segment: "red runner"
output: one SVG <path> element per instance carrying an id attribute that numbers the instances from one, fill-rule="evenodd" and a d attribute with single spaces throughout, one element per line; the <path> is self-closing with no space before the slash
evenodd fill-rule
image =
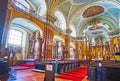
<path id="1" fill-rule="evenodd" d="M 83 67 L 78 68 L 69 72 L 68 72 L 61 74 L 57 75 L 56 77 L 60 78 L 67 79 L 75 81 L 82 81 L 85 77 L 87 74 L 87 66 L 83 66 Z"/>

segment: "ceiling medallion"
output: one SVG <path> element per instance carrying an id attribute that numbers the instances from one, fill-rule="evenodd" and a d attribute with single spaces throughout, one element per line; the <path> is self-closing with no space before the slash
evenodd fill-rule
<path id="1" fill-rule="evenodd" d="M 86 18 L 94 16 L 104 12 L 104 8 L 101 6 L 92 6 L 88 8 L 84 11 L 82 16 L 84 17 L 82 18 Z"/>

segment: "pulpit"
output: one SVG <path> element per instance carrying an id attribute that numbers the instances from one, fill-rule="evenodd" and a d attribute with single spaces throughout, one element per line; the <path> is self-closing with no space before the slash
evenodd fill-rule
<path id="1" fill-rule="evenodd" d="M 102 62 L 102 66 L 99 66 L 99 62 L 95 62 L 89 65 L 88 70 L 88 79 L 91 81 L 120 81 L 120 73 L 119 75 L 120 71 L 120 61 L 102 61 L 101 64 Z"/>

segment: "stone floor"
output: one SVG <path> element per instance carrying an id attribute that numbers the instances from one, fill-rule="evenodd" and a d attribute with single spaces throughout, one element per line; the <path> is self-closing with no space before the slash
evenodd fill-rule
<path id="1" fill-rule="evenodd" d="M 40 73 L 40 72 L 34 72 L 34 71 L 32 71 L 32 69 L 17 70 L 17 74 L 15 75 L 18 78 L 15 80 L 14 81 L 44 81 L 44 76 L 45 74 L 44 73 Z M 72 81 L 72 80 L 65 80 L 65 79 L 57 78 L 55 77 L 55 81 Z M 1 79 L 0 81 L 11 81 L 10 79 L 7 80 L 6 78 Z M 82 81 L 88 81 L 88 80 L 86 80 L 86 77 Z M 12 81 L 13 81 L 13 80 Z"/>

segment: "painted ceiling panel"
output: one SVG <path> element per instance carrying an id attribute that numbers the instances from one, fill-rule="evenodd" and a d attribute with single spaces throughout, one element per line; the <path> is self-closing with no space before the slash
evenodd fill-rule
<path id="1" fill-rule="evenodd" d="M 113 23 L 113 22 L 108 20 L 105 18 L 106 19 L 101 19 L 100 22 L 103 23 L 107 24 L 110 28 L 109 30 L 114 30 L 116 28 Z M 80 32 L 76 34 L 78 35 L 82 35 L 82 34 L 84 30 L 85 29 L 87 29 L 85 28 L 91 25 L 88 23 L 87 23 L 81 27 L 80 26 L 78 30 L 80 30 L 77 32 Z M 108 27 L 105 29 L 103 27 L 102 31 L 103 29 L 105 32 Z M 103 16 L 103 18 L 104 18 L 104 17 Z M 105 25 L 105 27 L 106 27 L 106 26 Z"/>
<path id="2" fill-rule="evenodd" d="M 107 34 L 108 30 L 106 26 L 104 24 L 103 27 L 101 23 L 101 27 L 98 29 L 93 30 L 89 30 L 89 28 L 91 28 L 91 27 L 88 27 L 85 31 L 85 33 L 88 37 L 89 36 L 90 39 L 94 38 L 98 36 L 102 36 L 104 39 L 104 41 L 108 41 L 108 35 Z M 99 25 L 100 25 L 100 24 L 99 23 Z M 95 27 L 95 28 L 96 28 L 97 27 Z M 92 28 L 93 26 L 94 27 L 93 25 Z"/>
<path id="3" fill-rule="evenodd" d="M 82 16 L 85 18 L 91 17 L 102 13 L 104 12 L 104 8 L 101 6 L 92 6 L 88 8 L 83 12 Z"/>

